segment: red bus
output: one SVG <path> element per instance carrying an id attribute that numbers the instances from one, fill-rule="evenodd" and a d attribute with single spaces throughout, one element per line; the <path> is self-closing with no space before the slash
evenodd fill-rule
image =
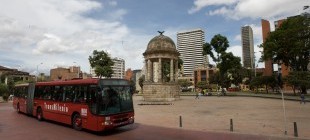
<path id="1" fill-rule="evenodd" d="M 77 80 L 63 81 L 41 82 L 16 85 L 14 89 L 13 107 L 19 112 L 35 116 L 40 121 L 44 119 L 58 122 L 70 125 L 72 125 L 74 129 L 79 130 L 86 129 L 94 131 L 102 131 L 134 123 L 134 112 L 132 96 L 133 92 L 131 87 L 129 81 L 122 79 L 81 79 Z"/>

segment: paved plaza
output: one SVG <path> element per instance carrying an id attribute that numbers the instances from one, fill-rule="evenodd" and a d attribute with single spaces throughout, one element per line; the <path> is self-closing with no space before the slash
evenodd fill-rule
<path id="1" fill-rule="evenodd" d="M 233 119 L 233 127 L 234 133 L 249 134 L 282 137 L 294 137 L 294 133 L 293 122 L 297 122 L 299 139 L 300 138 L 310 139 L 310 103 L 301 104 L 297 101 L 285 101 L 286 113 L 286 122 L 287 136 L 284 135 L 285 128 L 284 113 L 283 114 L 282 100 L 278 99 L 271 99 L 252 97 L 226 97 L 208 96 L 200 97 L 200 99 L 195 99 L 195 96 L 181 96 L 181 100 L 172 102 L 172 105 L 137 105 L 142 103 L 149 104 L 146 102 L 142 101 L 142 96 L 134 96 L 134 99 L 136 123 L 139 123 L 148 125 L 192 130 L 224 132 L 230 133 L 230 119 Z M 182 116 L 182 128 L 180 128 L 179 116 Z"/>

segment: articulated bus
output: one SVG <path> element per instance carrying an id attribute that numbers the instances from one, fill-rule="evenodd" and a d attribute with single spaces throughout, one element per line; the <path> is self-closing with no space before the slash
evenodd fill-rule
<path id="1" fill-rule="evenodd" d="M 40 122 L 44 119 L 58 122 L 70 125 L 72 125 L 74 129 L 79 130 L 86 129 L 94 131 L 102 131 L 134 123 L 134 112 L 132 96 L 133 92 L 128 80 L 120 79 L 81 79 L 77 80 L 63 81 L 41 82 L 16 85 L 14 89 L 13 107 L 19 112 L 35 116 Z"/>

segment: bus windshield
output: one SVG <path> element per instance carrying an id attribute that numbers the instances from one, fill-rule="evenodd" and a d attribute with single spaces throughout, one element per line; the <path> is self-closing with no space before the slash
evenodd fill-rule
<path id="1" fill-rule="evenodd" d="M 132 98 L 131 89 L 129 85 L 115 85 L 111 86 L 102 86 L 98 95 L 99 98 L 98 103 L 98 115 L 107 115 L 121 113 L 126 112 L 133 111 L 133 103 Z"/>

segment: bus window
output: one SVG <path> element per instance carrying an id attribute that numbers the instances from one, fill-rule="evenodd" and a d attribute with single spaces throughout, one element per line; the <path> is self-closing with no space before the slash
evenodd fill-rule
<path id="1" fill-rule="evenodd" d="M 50 86 L 45 86 L 43 91 L 44 95 L 43 98 L 47 100 L 51 100 L 51 91 L 52 93 L 51 88 Z"/>
<path id="2" fill-rule="evenodd" d="M 43 99 L 44 91 L 44 87 L 42 86 L 38 86 L 35 88 L 35 92 L 34 97 L 36 99 Z"/>
<path id="3" fill-rule="evenodd" d="M 65 101 L 68 102 L 73 102 L 74 96 L 73 90 L 73 86 L 65 86 L 64 90 L 65 94 Z"/>
<path id="4" fill-rule="evenodd" d="M 28 93 L 28 87 L 22 87 L 22 97 L 25 99 L 27 99 Z"/>
<path id="5" fill-rule="evenodd" d="M 63 86 L 55 86 L 54 91 L 52 96 L 54 101 L 63 101 Z"/>
<path id="6" fill-rule="evenodd" d="M 83 85 L 84 86 L 80 86 L 80 92 L 78 98 L 80 102 L 86 102 L 87 98 L 86 99 L 87 95 L 86 97 L 87 93 L 87 86 Z"/>
<path id="7" fill-rule="evenodd" d="M 90 107 L 91 111 L 93 114 L 97 114 L 97 103 L 96 105 L 97 101 L 97 86 L 95 85 L 90 85 L 89 88 L 88 100 Z"/>

